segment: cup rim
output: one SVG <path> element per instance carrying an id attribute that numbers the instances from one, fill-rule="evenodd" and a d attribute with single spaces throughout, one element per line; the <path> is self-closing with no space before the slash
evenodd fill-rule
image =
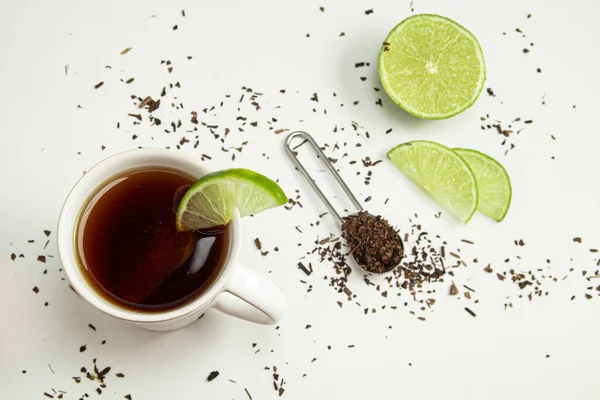
<path id="1" fill-rule="evenodd" d="M 103 312 L 121 320 L 143 324 L 148 323 L 166 322 L 184 317 L 209 307 L 219 294 L 224 290 L 225 284 L 238 260 L 241 241 L 241 221 L 238 211 L 229 225 L 229 249 L 225 263 L 219 276 L 205 293 L 185 305 L 170 310 L 144 313 L 120 307 L 107 301 L 87 282 L 76 255 L 76 226 L 82 210 L 91 195 L 111 177 L 123 172 L 123 167 L 133 169 L 146 166 L 161 166 L 200 176 L 210 173 L 210 169 L 201 164 L 198 160 L 190 155 L 172 150 L 153 148 L 144 148 L 123 151 L 107 157 L 93 166 L 76 182 L 69 192 L 64 202 L 60 213 L 57 232 L 58 255 L 65 273 L 74 290 L 91 305 Z"/>

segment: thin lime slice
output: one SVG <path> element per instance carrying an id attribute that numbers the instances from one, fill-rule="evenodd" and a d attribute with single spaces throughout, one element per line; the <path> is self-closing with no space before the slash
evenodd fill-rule
<path id="1" fill-rule="evenodd" d="M 229 169 L 211 173 L 202 177 L 186 192 L 179 205 L 176 216 L 176 226 L 178 231 L 184 231 L 208 228 L 226 224 L 231 221 L 237 209 L 242 217 L 282 205 L 287 203 L 288 198 L 278 184 L 266 177 L 256 172 L 245 169 Z"/>
<path id="2" fill-rule="evenodd" d="M 478 199 L 478 191 L 475 177 L 468 165 L 459 155 L 452 150 L 438 143 L 427 141 L 413 141 L 399 145 L 388 152 L 389 159 L 406 175 L 415 183 L 431 195 L 440 204 L 463 223 L 467 223 L 471 218 L 477 209 Z"/>
<path id="3" fill-rule="evenodd" d="M 499 222 L 503 220 L 507 213 L 511 204 L 512 190 L 509 175 L 501 164 L 490 156 L 474 150 L 468 149 L 454 149 L 469 165 L 475 176 L 478 188 L 479 198 L 477 210 Z"/>
<path id="4" fill-rule="evenodd" d="M 482 90 L 486 73 L 483 52 L 475 36 L 468 30 L 452 20 L 438 15 L 420 14 L 408 18 L 399 23 L 388 35 L 379 54 L 378 66 L 380 78 L 384 88 L 395 103 L 408 112 L 418 117 L 426 119 L 445 119 L 464 111 L 476 101 Z"/>

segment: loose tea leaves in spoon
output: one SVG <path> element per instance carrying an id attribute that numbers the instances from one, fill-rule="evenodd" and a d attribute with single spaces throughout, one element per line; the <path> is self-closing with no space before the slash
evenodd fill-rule
<path id="1" fill-rule="evenodd" d="M 343 217 L 342 234 L 350 249 L 350 252 L 359 266 L 368 272 L 377 273 L 384 273 L 393 269 L 399 265 L 404 255 L 404 251 L 403 244 L 399 236 L 398 231 L 391 226 L 388 221 L 381 217 L 372 215 L 365 211 L 360 211 L 357 213 L 349 216 Z"/>

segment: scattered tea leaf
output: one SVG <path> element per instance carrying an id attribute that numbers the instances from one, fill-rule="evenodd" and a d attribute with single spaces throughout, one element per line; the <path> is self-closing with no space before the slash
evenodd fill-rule
<path id="1" fill-rule="evenodd" d="M 220 375 L 219 371 L 211 371 L 207 378 L 208 383 L 212 381 Z"/>
<path id="2" fill-rule="evenodd" d="M 459 294 L 459 291 L 457 287 L 453 282 L 450 288 L 450 295 L 454 296 Z"/>

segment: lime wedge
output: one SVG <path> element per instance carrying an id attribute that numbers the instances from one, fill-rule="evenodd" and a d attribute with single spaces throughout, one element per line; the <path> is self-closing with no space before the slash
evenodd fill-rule
<path id="1" fill-rule="evenodd" d="M 483 52 L 475 36 L 456 22 L 442 16 L 427 14 L 421 14 L 409 17 L 398 24 L 388 35 L 379 54 L 378 66 L 380 78 L 384 88 L 394 102 L 409 113 L 424 119 L 443 119 L 451 117 L 469 108 L 478 97 L 483 87 L 486 73 Z"/>
<path id="2" fill-rule="evenodd" d="M 406 175 L 415 183 L 427 192 L 439 203 L 463 223 L 467 223 L 471 218 L 477 209 L 478 199 L 478 191 L 475 177 L 468 165 L 459 155 L 452 150 L 438 143 L 427 141 L 413 141 L 399 145 L 388 152 L 389 159 Z"/>
<path id="3" fill-rule="evenodd" d="M 186 192 L 179 205 L 176 216 L 176 226 L 178 231 L 184 231 L 208 228 L 225 224 L 231 221 L 237 209 L 242 217 L 282 205 L 287 203 L 288 198 L 278 184 L 266 177 L 256 172 L 245 169 L 229 169 L 211 173 L 202 177 Z"/>
<path id="4" fill-rule="evenodd" d="M 478 188 L 479 198 L 477 210 L 499 222 L 503 220 L 507 213 L 511 203 L 512 194 L 512 190 L 509 176 L 504 168 L 498 161 L 487 155 L 477 151 L 469 149 L 454 149 L 467 163 L 475 176 Z"/>

